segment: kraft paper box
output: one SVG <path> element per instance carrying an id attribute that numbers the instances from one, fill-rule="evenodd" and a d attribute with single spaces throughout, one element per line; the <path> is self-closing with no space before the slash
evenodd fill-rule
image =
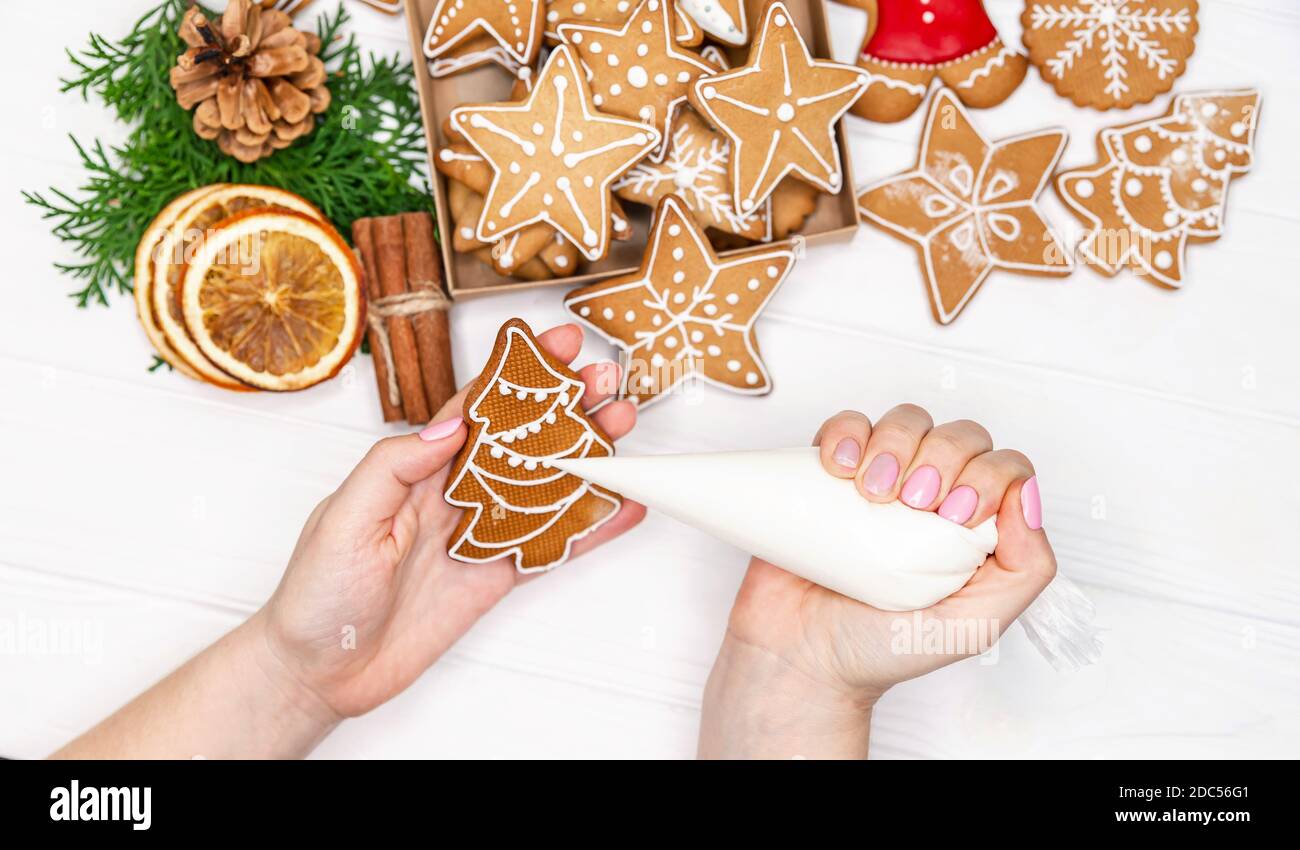
<path id="1" fill-rule="evenodd" d="M 436 0 L 408 0 L 405 6 L 419 96 L 428 146 L 429 166 L 440 233 L 451 226 L 446 181 L 433 165 L 433 158 L 446 141 L 440 128 L 452 109 L 460 105 L 509 100 L 514 77 L 503 68 L 492 64 L 436 80 L 428 74 L 423 49 L 424 37 Z M 628 241 L 612 241 L 608 255 L 598 262 L 586 264 L 582 275 L 539 281 L 524 281 L 502 276 L 469 254 L 453 252 L 449 239 L 443 239 L 440 245 L 449 293 L 454 298 L 556 285 L 572 288 L 612 276 L 634 272 L 639 266 L 648 236 L 651 207 L 623 201 L 634 234 Z M 810 245 L 850 240 L 858 226 L 852 170 L 846 156 L 848 148 L 842 121 L 837 128 L 845 187 L 837 195 L 819 194 L 817 206 L 797 235 L 779 245 L 800 238 Z M 786 5 L 815 57 L 831 58 L 823 0 L 786 0 Z M 745 62 L 749 45 L 724 50 L 734 66 Z M 746 3 L 752 34 L 764 3 Z M 735 251 L 723 251 L 723 258 Z"/>

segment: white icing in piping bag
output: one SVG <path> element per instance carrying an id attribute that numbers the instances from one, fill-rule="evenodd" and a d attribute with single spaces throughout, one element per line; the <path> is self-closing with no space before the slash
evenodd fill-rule
<path id="1" fill-rule="evenodd" d="M 816 447 L 757 451 L 553 460 L 556 467 L 611 489 L 818 584 L 881 609 L 902 611 L 927 607 L 961 588 L 996 545 L 997 535 L 994 517 L 971 530 L 929 512 L 915 510 L 898 503 L 876 504 L 862 498 L 851 479 L 834 478 L 822 468 Z"/>
<path id="2" fill-rule="evenodd" d="M 771 450 L 630 457 L 568 458 L 551 461 L 555 467 L 618 492 L 822 586 L 883 610 L 905 611 L 928 607 L 961 588 L 997 545 L 997 529 L 993 516 L 972 530 L 928 512 L 915 510 L 897 502 L 878 504 L 862 499 L 852 480 L 832 477 L 822 468 L 816 447 Z M 1097 661 L 1101 647 L 1090 601 L 1073 583 L 1059 574 L 1020 619 L 1031 642 L 1056 669 L 1071 670 Z"/>

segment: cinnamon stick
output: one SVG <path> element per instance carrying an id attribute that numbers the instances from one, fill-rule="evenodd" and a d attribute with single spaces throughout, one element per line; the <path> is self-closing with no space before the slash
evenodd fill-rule
<path id="1" fill-rule="evenodd" d="M 448 309 L 430 309 L 413 317 L 413 321 L 424 390 L 430 410 L 436 413 L 456 391 L 452 360 Z M 401 216 L 404 235 L 406 272 L 409 290 L 413 292 L 432 290 L 444 295 L 441 270 L 437 257 L 432 218 L 428 212 L 420 213 L 406 213 Z"/>
<path id="2" fill-rule="evenodd" d="M 372 303 L 382 297 L 374 247 L 372 223 L 370 219 L 358 219 L 353 223 L 352 230 L 353 242 L 362 263 L 366 284 L 367 297 Z M 384 355 L 383 342 L 373 326 L 368 331 L 368 340 L 375 371 L 384 423 L 398 421 L 404 417 L 404 411 L 399 399 L 396 404 L 390 397 L 387 361 Z"/>
<path id="3" fill-rule="evenodd" d="M 397 380 L 407 420 L 413 424 L 424 424 L 430 419 L 431 413 L 425 394 L 420 373 L 420 361 L 412 321 L 405 316 L 395 315 L 387 318 L 387 328 Z M 408 292 L 405 262 L 405 252 L 401 218 L 395 215 L 372 219 L 373 237 L 380 288 L 383 297 L 399 296 Z"/>

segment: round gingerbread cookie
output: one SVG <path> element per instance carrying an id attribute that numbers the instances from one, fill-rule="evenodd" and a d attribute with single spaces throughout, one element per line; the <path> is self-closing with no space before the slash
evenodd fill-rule
<path id="1" fill-rule="evenodd" d="M 1197 0 L 1028 0 L 1022 16 L 1023 40 L 1031 61 L 1059 95 L 1071 99 L 1075 104 L 1104 110 L 1146 103 L 1170 89 L 1183 71 L 1195 47 Z"/>

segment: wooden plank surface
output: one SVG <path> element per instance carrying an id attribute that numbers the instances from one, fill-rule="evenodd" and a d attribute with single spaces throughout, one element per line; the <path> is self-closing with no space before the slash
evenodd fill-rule
<path id="1" fill-rule="evenodd" d="M 1226 237 L 1189 250 L 1190 282 L 1179 292 L 1081 270 L 1061 281 L 994 275 L 952 327 L 932 323 L 911 248 L 865 227 L 851 245 L 810 249 L 758 327 L 777 390 L 763 400 L 732 397 L 708 388 L 649 410 L 622 449 L 630 453 L 804 444 L 824 416 L 848 406 L 875 414 L 904 399 L 928 406 L 938 418 L 972 417 L 987 424 L 999 444 L 1023 448 L 1039 466 L 1047 521 L 1064 571 L 1085 585 L 1107 630 L 1103 664 L 1074 676 L 1054 673 L 1014 630 L 991 665 L 970 661 L 892 691 L 877 710 L 872 746 L 877 757 L 985 756 L 1300 755 L 1300 561 L 1291 542 L 1300 508 L 1300 384 L 1291 319 L 1300 303 L 1292 254 L 1300 236 L 1300 178 L 1287 150 L 1300 132 L 1300 111 L 1291 92 L 1300 77 L 1300 9 L 1282 0 L 1203 0 L 1197 51 L 1178 89 L 1257 85 L 1264 93 L 1255 170 L 1232 186 Z M 80 180 L 68 136 L 120 138 L 99 105 L 58 94 L 56 79 L 84 32 L 123 33 L 144 5 L 77 2 L 13 8 L 24 36 L 0 61 L 24 79 L 9 108 L 25 129 L 1 139 L 0 210 L 10 245 L 9 304 L 0 317 L 0 625 L 76 637 L 77 646 L 0 648 L 0 755 L 37 757 L 84 728 L 253 611 L 273 588 L 305 516 L 377 437 L 397 431 L 380 423 L 369 358 L 358 357 L 337 381 L 295 396 L 236 397 L 171 375 L 148 374 L 149 352 L 127 299 L 108 309 L 74 310 L 50 261 L 69 257 L 17 192 Z M 319 750 L 322 756 L 690 756 L 700 695 L 745 556 L 658 515 L 633 534 L 513 594 L 405 696 L 342 729 Z M 1165 100 L 1121 114 L 1077 110 L 1031 74 L 1007 104 L 973 114 L 992 138 L 1055 123 L 1072 133 L 1063 168 L 1090 162 L 1097 128 L 1163 112 Z M 518 314 L 538 328 L 564 320 L 556 288 L 475 300 L 454 308 L 455 356 L 467 381 L 503 319 Z M 912 163 L 920 115 L 894 126 L 848 121 L 855 172 L 863 183 Z M 351 3 L 362 42 L 385 53 L 407 49 L 400 22 Z M 829 4 L 838 57 L 852 57 L 866 19 L 859 11 Z M 1006 40 L 1017 41 L 1019 1 L 987 3 Z M 1074 219 L 1049 196 L 1048 215 L 1066 231 Z M 609 346 L 589 340 L 583 358 L 609 357 Z"/>

